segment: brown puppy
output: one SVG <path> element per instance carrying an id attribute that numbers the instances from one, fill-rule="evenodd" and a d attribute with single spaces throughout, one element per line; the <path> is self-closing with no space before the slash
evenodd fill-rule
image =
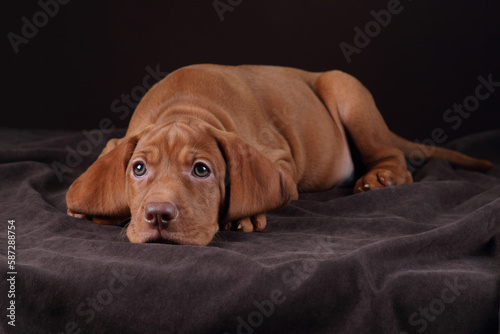
<path id="1" fill-rule="evenodd" d="M 235 226 L 244 231 L 263 230 L 266 225 L 265 212 L 283 207 L 292 199 L 297 199 L 299 191 L 319 191 L 338 186 L 353 174 L 353 164 L 347 140 L 347 132 L 359 151 L 368 172 L 355 183 L 354 193 L 388 186 L 412 182 L 412 176 L 406 167 L 405 156 L 416 150 L 428 153 L 426 157 L 442 157 L 467 169 L 484 170 L 492 167 L 492 163 L 440 148 L 428 149 L 391 134 L 367 89 L 353 77 L 340 71 L 312 73 L 296 69 L 270 66 L 242 66 L 194 65 L 177 70 L 155 85 L 144 97 L 136 109 L 124 138 L 110 140 L 96 162 L 72 184 L 67 194 L 68 214 L 80 218 L 91 218 L 100 224 L 118 224 L 132 216 L 126 233 L 131 242 L 148 242 L 153 241 L 200 245 L 208 245 L 220 227 Z"/>

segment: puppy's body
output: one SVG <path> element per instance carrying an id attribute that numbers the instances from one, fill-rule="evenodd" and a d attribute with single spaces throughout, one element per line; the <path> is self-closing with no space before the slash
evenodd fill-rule
<path id="1" fill-rule="evenodd" d="M 262 153 L 273 162 L 281 164 L 297 183 L 300 191 L 316 191 L 329 189 L 339 184 L 352 173 L 353 166 L 344 130 L 337 110 L 328 110 L 325 105 L 318 97 L 313 86 L 322 73 L 311 73 L 291 68 L 264 66 L 238 66 L 194 65 L 176 71 L 153 87 L 140 103 L 131 120 L 126 137 L 140 133 L 147 125 L 160 124 L 170 119 L 178 121 L 180 115 L 189 115 L 200 119 L 221 130 L 235 133 L 244 141 Z M 346 75 L 337 71 L 338 76 Z"/>
<path id="2" fill-rule="evenodd" d="M 353 173 L 353 164 L 347 140 L 348 132 L 359 151 L 368 172 L 356 182 L 355 193 L 413 181 L 406 167 L 404 155 L 422 147 L 394 135 L 387 128 L 369 92 L 354 78 L 340 71 L 312 73 L 296 69 L 270 66 L 242 66 L 194 65 L 177 70 L 155 85 L 144 97 L 136 109 L 124 138 L 110 140 L 97 161 L 71 186 L 67 196 L 68 213 L 81 218 L 92 216 L 98 223 L 119 223 L 128 216 L 132 216 L 127 235 L 132 242 L 164 241 L 186 244 L 208 244 L 221 225 L 234 222 L 245 231 L 262 230 L 265 226 L 265 212 L 282 207 L 298 196 L 298 191 L 321 191 L 339 185 Z M 490 163 L 444 149 L 435 149 L 426 157 L 439 156 L 470 169 L 488 169 Z"/>

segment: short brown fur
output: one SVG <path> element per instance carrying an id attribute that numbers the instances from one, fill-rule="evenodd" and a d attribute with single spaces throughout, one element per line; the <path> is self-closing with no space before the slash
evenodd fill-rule
<path id="1" fill-rule="evenodd" d="M 347 136 L 352 138 L 368 171 L 355 184 L 354 193 L 412 182 L 412 176 L 406 167 L 405 156 L 422 147 L 395 135 L 389 131 L 368 90 L 354 77 L 339 71 L 313 73 L 291 68 L 267 66 L 242 66 L 194 65 L 177 70 L 156 84 L 144 97 L 136 109 L 124 138 L 110 140 L 96 162 L 72 184 L 67 194 L 68 214 L 80 218 L 91 218 L 100 224 L 118 224 L 132 216 L 126 233 L 131 242 L 171 242 L 183 244 L 207 245 L 221 227 L 235 226 L 244 231 L 263 230 L 266 225 L 265 212 L 286 206 L 291 199 L 298 199 L 298 191 L 322 191 L 339 185 L 353 174 L 353 166 Z M 441 148 L 428 153 L 428 157 L 443 157 L 457 165 L 477 170 L 485 170 L 492 167 L 491 163 Z M 210 174 L 204 179 L 193 174 L 194 166 L 200 162 L 209 168 Z M 146 164 L 147 170 L 145 176 L 137 177 L 132 170 L 137 162 Z"/>

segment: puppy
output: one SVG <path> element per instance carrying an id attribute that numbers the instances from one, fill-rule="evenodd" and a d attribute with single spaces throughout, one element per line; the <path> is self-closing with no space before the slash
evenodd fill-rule
<path id="1" fill-rule="evenodd" d="M 97 160 L 70 186 L 66 197 L 69 215 L 80 218 L 87 218 L 101 224 L 120 224 L 131 216 L 127 231 L 127 238 L 133 243 L 156 242 L 199 245 L 207 245 L 219 229 L 235 227 L 244 231 L 262 231 L 266 225 L 266 212 L 280 208 L 297 198 L 299 192 L 323 191 L 342 184 L 352 176 L 354 167 L 348 142 L 349 136 L 357 149 L 367 172 L 355 182 L 354 193 L 412 182 L 412 177 L 406 166 L 405 157 L 414 152 L 425 153 L 426 158 L 441 157 L 459 166 L 474 170 L 487 170 L 493 166 L 489 161 L 475 159 L 443 148 L 430 148 L 410 142 L 390 132 L 367 89 L 354 77 L 339 71 L 313 73 L 291 68 L 267 66 L 223 66 L 206 64 L 184 67 L 172 73 L 152 87 L 137 107 L 124 138 L 110 140 Z"/>

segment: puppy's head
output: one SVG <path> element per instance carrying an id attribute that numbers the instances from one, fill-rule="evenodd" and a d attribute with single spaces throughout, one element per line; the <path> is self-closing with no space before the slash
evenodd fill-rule
<path id="1" fill-rule="evenodd" d="M 188 122 L 171 122 L 147 129 L 139 135 L 125 139 L 112 151 L 102 156 L 71 185 L 66 197 L 68 208 L 71 212 L 94 217 L 94 221 L 105 224 L 119 224 L 126 218 L 132 216 L 126 232 L 130 242 L 165 242 L 182 244 L 207 245 L 217 232 L 220 224 L 258 214 L 284 206 L 296 193 L 296 186 L 291 177 L 256 150 L 231 133 L 220 131 L 204 123 Z"/>

